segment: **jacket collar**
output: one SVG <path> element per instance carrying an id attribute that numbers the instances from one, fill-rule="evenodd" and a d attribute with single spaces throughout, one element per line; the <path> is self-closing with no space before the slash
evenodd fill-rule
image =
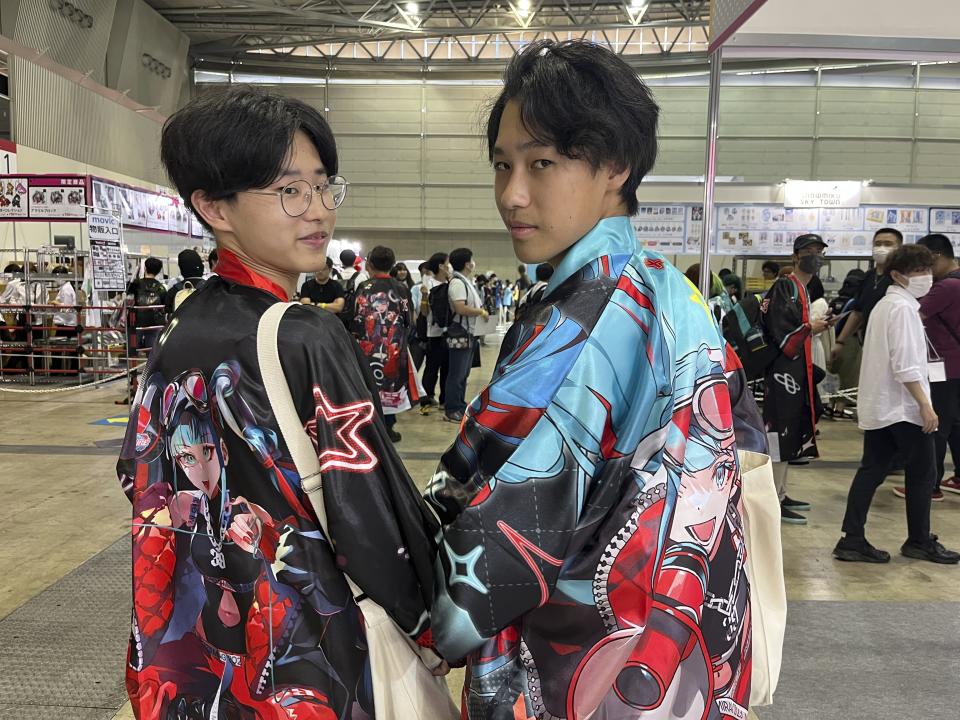
<path id="1" fill-rule="evenodd" d="M 920 304 L 918 300 L 914 296 L 908 292 L 908 290 L 897 283 L 891 280 L 891 284 L 887 291 L 886 295 L 895 295 L 901 297 L 911 305 L 919 308 Z"/>
<path id="2" fill-rule="evenodd" d="M 543 298 L 547 297 L 564 282 L 588 264 L 605 256 L 621 254 L 633 255 L 639 250 L 635 232 L 629 218 L 625 216 L 616 216 L 603 219 L 591 230 L 571 247 L 548 283 Z"/>
<path id="3" fill-rule="evenodd" d="M 221 248 L 218 254 L 218 259 L 215 271 L 220 277 L 233 283 L 264 290 L 283 302 L 289 301 L 286 291 L 282 287 L 249 268 L 231 251 Z"/>

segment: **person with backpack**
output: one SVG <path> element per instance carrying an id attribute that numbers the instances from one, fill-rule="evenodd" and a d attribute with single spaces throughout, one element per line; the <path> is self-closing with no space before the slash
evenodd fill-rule
<path id="1" fill-rule="evenodd" d="M 142 357 L 152 349 L 166 322 L 165 311 L 167 290 L 157 276 L 163 272 L 163 264 L 158 258 L 148 257 L 144 263 L 144 276 L 131 282 L 128 288 L 128 322 L 127 326 L 133 340 L 132 351 Z"/>
<path id="2" fill-rule="evenodd" d="M 779 350 L 765 372 L 764 418 L 771 443 L 771 456 L 774 460 L 774 474 L 781 503 L 781 521 L 794 524 L 807 524 L 807 518 L 798 511 L 810 511 L 810 503 L 792 499 L 786 493 L 788 463 L 819 458 L 815 431 L 818 402 L 813 375 L 812 338 L 828 329 L 832 325 L 828 318 L 812 319 L 807 285 L 824 264 L 823 253 L 827 246 L 820 235 L 810 233 L 799 236 L 794 243 L 793 263 L 794 271 L 791 275 L 779 278 L 764 298 L 761 308 L 763 327 L 767 342 Z"/>
<path id="3" fill-rule="evenodd" d="M 380 403 L 388 436 L 394 442 L 400 442 L 403 436 L 395 430 L 397 415 L 407 410 L 421 398 L 408 349 L 409 330 L 412 323 L 411 298 L 407 286 L 389 274 L 395 263 L 395 255 L 392 249 L 377 245 L 367 257 L 372 276 L 357 286 L 352 330 L 379 391 Z"/>
<path id="4" fill-rule="evenodd" d="M 471 249 L 459 248 L 450 253 L 450 264 L 454 271 L 448 286 L 449 307 L 453 315 L 447 328 L 445 337 L 449 353 L 449 365 L 446 382 L 443 420 L 459 424 L 462 420 L 467 407 L 466 396 L 467 383 L 478 344 L 476 330 L 478 318 L 488 319 L 490 313 L 483 306 L 483 300 L 473 279 L 473 272 L 476 266 Z"/>
<path id="5" fill-rule="evenodd" d="M 178 266 L 180 271 L 181 279 L 168 288 L 165 295 L 165 312 L 167 323 L 171 320 L 174 314 L 186 300 L 191 295 L 202 287 L 204 283 L 204 266 L 202 258 L 195 250 L 185 249 L 178 254 Z"/>
<path id="6" fill-rule="evenodd" d="M 420 412 L 424 415 L 429 414 L 431 408 L 438 406 L 443 407 L 445 400 L 445 390 L 449 365 L 449 352 L 444 335 L 450 316 L 447 287 L 451 272 L 447 253 L 439 252 L 433 254 L 427 261 L 429 273 L 422 281 L 421 317 L 425 317 L 426 348 L 426 358 L 422 378 L 424 394 L 420 402 Z M 435 396 L 439 378 L 439 399 Z"/>

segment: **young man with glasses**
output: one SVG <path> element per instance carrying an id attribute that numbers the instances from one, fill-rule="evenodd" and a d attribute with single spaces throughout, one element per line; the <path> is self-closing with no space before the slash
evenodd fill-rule
<path id="1" fill-rule="evenodd" d="M 506 335 L 491 381 L 469 405 L 454 445 L 445 454 L 427 492 L 444 525 L 439 563 L 443 582 L 433 609 L 434 639 L 450 657 L 468 654 L 463 718 L 525 718 L 746 717 L 750 683 L 750 626 L 740 507 L 740 479 L 725 345 L 701 295 L 662 256 L 642 249 L 629 219 L 638 207 L 637 187 L 656 162 L 658 108 L 644 84 L 618 54 L 583 41 L 536 41 L 513 59 L 488 119 L 487 136 L 496 203 L 521 263 L 549 263 L 556 269 L 541 299 L 528 307 Z"/>
<path id="2" fill-rule="evenodd" d="M 815 434 L 817 403 L 813 373 L 811 338 L 827 330 L 831 324 L 830 319 L 811 319 L 810 302 L 807 286 L 823 266 L 826 244 L 818 234 L 804 234 L 794 240 L 793 273 L 777 280 L 765 297 L 761 309 L 765 336 L 781 351 L 765 374 L 764 415 L 774 461 L 774 473 L 781 504 L 781 521 L 793 524 L 807 524 L 807 518 L 799 512 L 811 509 L 809 503 L 791 499 L 786 494 L 787 471 L 790 464 L 819 457 Z"/>
<path id="3" fill-rule="evenodd" d="M 321 112 L 297 100 L 240 86 L 199 96 L 168 119 L 162 134 L 161 158 L 182 198 L 215 237 L 220 255 L 215 274 L 182 306 L 152 352 L 133 407 L 117 470 L 133 508 L 133 624 L 125 682 L 138 720 L 180 717 L 295 717 L 310 720 L 333 717 L 375 717 L 364 621 L 346 580 L 345 573 L 414 640 L 428 640 L 435 525 L 396 453 L 379 414 L 378 391 L 354 342 L 336 316 L 297 304 L 287 308 L 276 337 L 284 372 L 304 432 L 309 436 L 321 464 L 329 537 L 318 521 L 274 415 L 258 362 L 257 341 L 259 320 L 270 307 L 293 297 L 300 274 L 323 271 L 338 209 L 346 196 L 347 182 L 338 173 L 337 144 Z"/>

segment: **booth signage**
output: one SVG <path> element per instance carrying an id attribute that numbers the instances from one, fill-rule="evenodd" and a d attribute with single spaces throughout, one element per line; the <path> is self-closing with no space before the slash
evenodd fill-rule
<path id="1" fill-rule="evenodd" d="M 785 185 L 784 208 L 855 208 L 860 206 L 862 186 L 860 181 L 842 181 L 838 182 L 816 181 L 787 181 Z"/>
<path id="2" fill-rule="evenodd" d="M 119 218 L 111 215 L 89 214 L 87 218 L 91 264 L 94 290 L 101 291 L 124 291 L 126 287 L 126 269 L 122 248 L 122 230 Z"/>

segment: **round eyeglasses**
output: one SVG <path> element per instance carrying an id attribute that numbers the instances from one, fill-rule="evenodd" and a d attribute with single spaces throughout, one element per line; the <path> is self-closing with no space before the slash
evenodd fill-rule
<path id="1" fill-rule="evenodd" d="M 295 180 L 278 190 L 249 190 L 245 193 L 275 196 L 279 195 L 284 212 L 292 217 L 298 217 L 304 214 L 310 206 L 314 194 L 319 195 L 322 205 L 327 209 L 333 211 L 340 207 L 345 200 L 349 184 L 344 177 L 338 175 L 330 178 L 322 184 L 312 186 L 307 180 Z"/>

